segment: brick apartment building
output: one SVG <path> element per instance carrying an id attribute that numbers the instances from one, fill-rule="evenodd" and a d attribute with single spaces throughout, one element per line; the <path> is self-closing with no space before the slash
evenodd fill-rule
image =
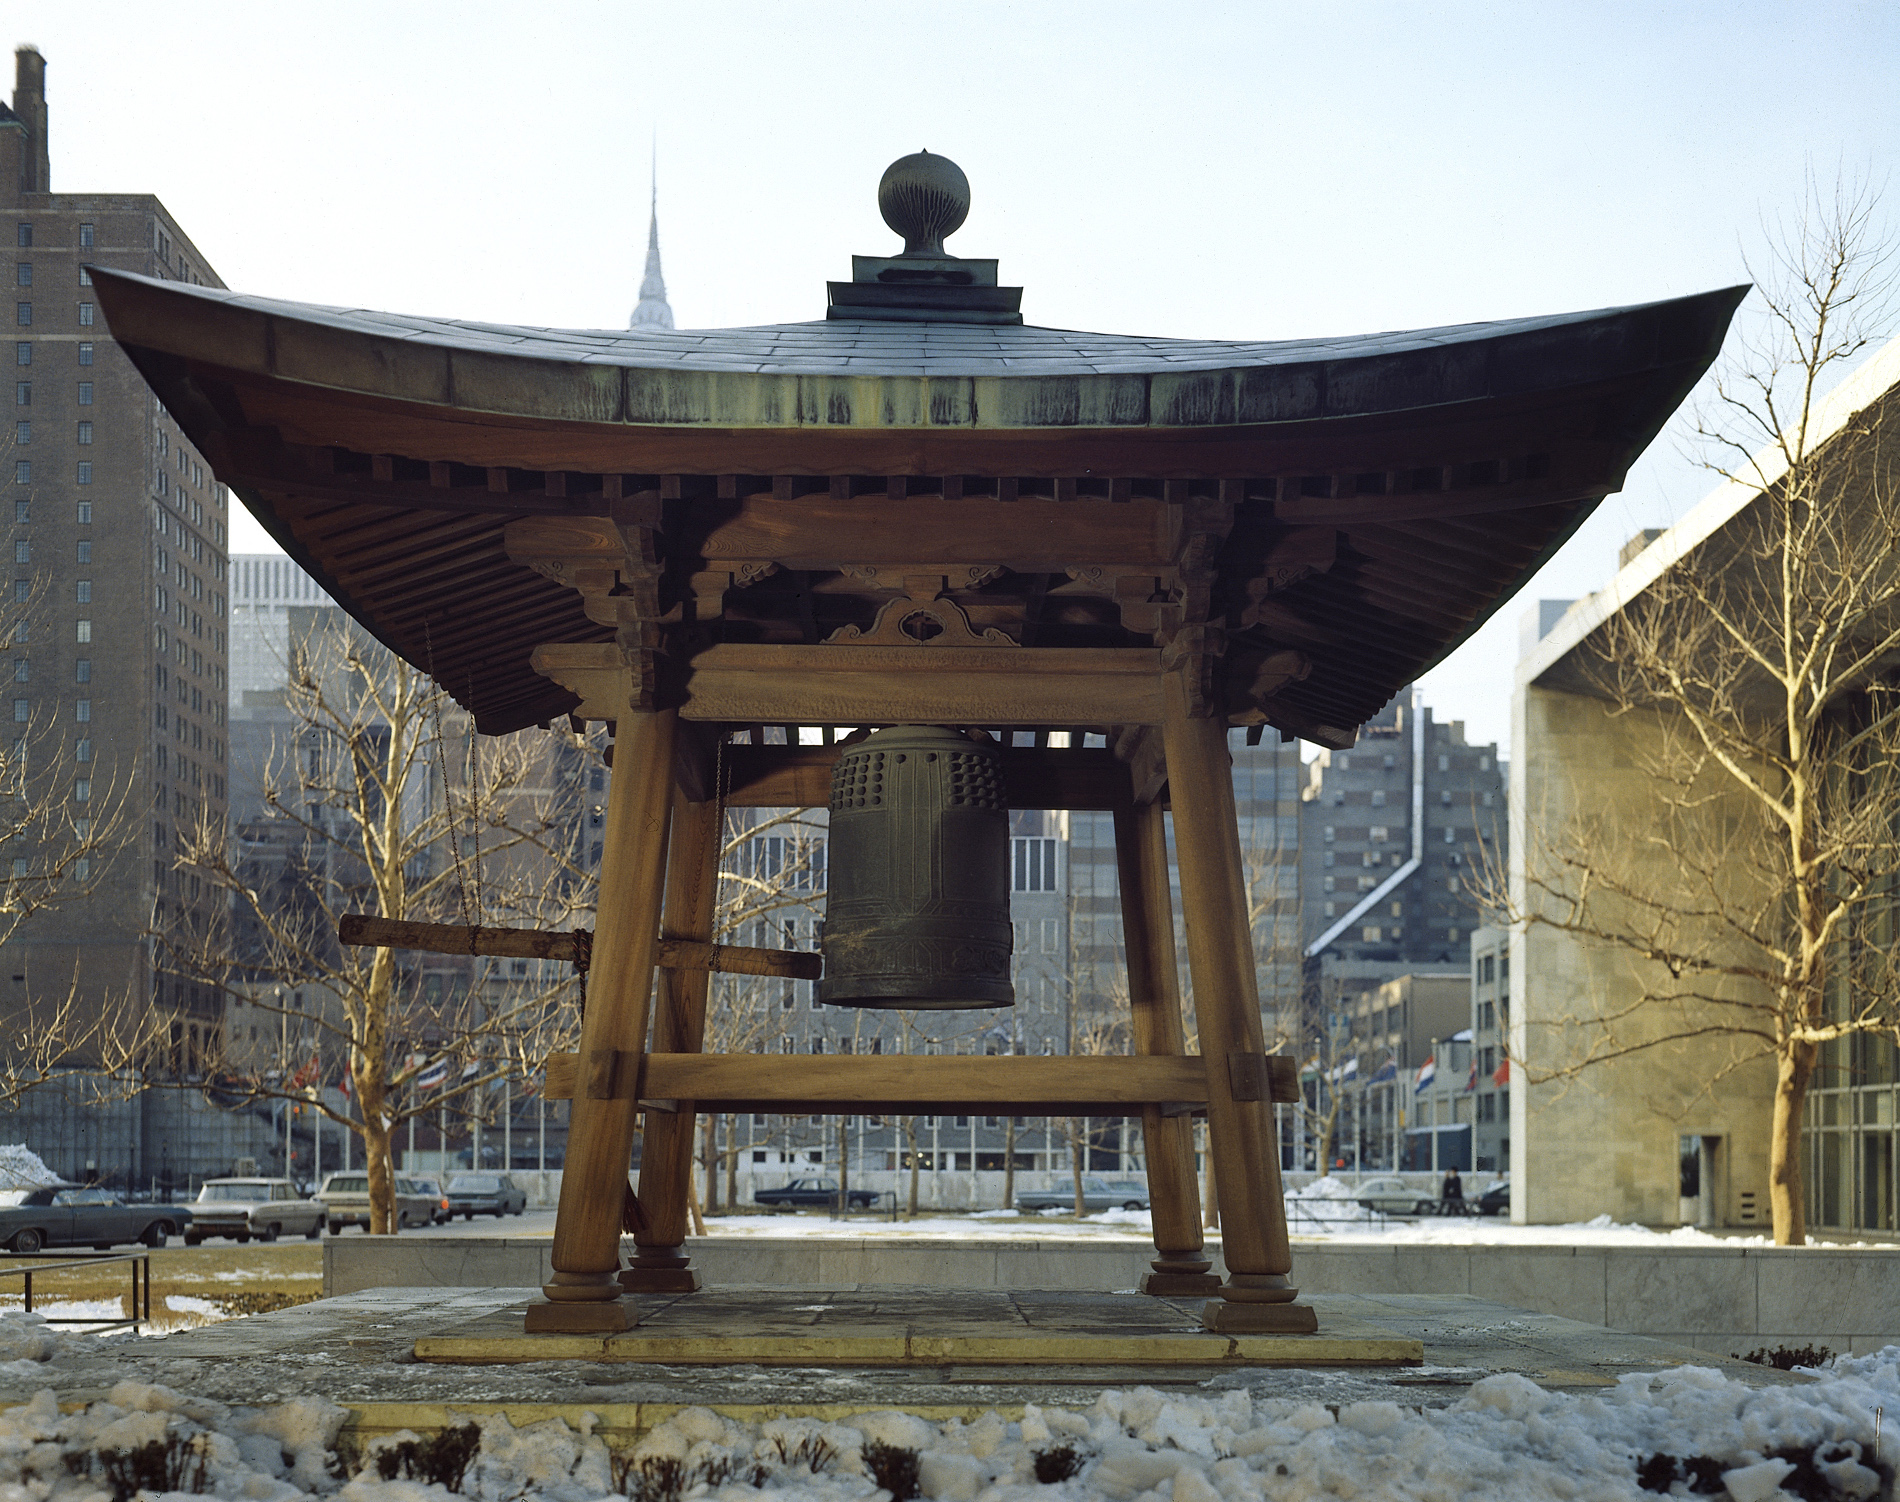
<path id="1" fill-rule="evenodd" d="M 0 108 L 0 235 L 13 252 L 13 420 L 6 429 L 13 572 L 10 618 L 14 723 L 34 730 L 33 777 L 72 782 L 75 818 L 86 818 L 77 790 L 84 786 L 97 806 L 117 791 L 134 799 L 120 853 L 104 863 L 87 898 L 37 918 L 8 947 L 4 973 L 15 994 L 78 980 L 86 995 L 114 992 L 173 1015 L 171 1067 L 187 1069 L 218 1028 L 216 998 L 157 973 L 151 931 L 211 921 L 210 895 L 172 867 L 177 832 L 203 818 L 222 821 L 226 797 L 226 496 L 106 331 L 89 289 L 91 264 L 221 287 L 208 262 L 155 196 L 56 192 L 50 186 L 45 62 L 34 48 L 21 48 L 11 109 Z"/>

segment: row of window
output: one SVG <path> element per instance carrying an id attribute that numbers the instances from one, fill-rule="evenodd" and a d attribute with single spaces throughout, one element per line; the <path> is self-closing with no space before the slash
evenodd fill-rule
<path id="1" fill-rule="evenodd" d="M 16 365 L 20 367 L 29 367 L 33 365 L 34 344 L 29 341 L 16 342 Z M 77 354 L 77 363 L 82 367 L 94 365 L 94 344 L 90 342 L 80 342 L 75 346 Z"/>
<path id="2" fill-rule="evenodd" d="M 33 443 L 33 425 L 31 421 L 23 419 L 16 422 L 15 442 L 24 445 Z M 93 441 L 93 423 L 89 420 L 82 420 L 76 423 L 76 442 L 82 445 L 91 445 Z"/>
<path id="3" fill-rule="evenodd" d="M 14 658 L 13 663 L 13 682 L 24 683 L 31 681 L 30 671 L 31 660 L 27 658 Z M 76 659 L 75 664 L 75 681 L 81 683 L 90 683 L 92 675 L 92 659 Z"/>
<path id="4" fill-rule="evenodd" d="M 16 225 L 16 243 L 19 248 L 32 248 L 34 244 L 34 225 L 28 221 L 19 221 Z M 94 244 L 94 225 L 90 223 L 81 223 L 78 228 L 80 248 L 92 248 Z"/>
<path id="5" fill-rule="evenodd" d="M 16 302 L 16 324 L 21 327 L 29 327 L 34 325 L 34 303 L 25 301 Z M 94 326 L 95 320 L 95 304 L 86 300 L 77 304 L 77 324 L 82 327 Z"/>
<path id="6" fill-rule="evenodd" d="M 32 561 L 32 544 L 30 539 L 16 538 L 15 549 L 15 564 L 25 565 Z M 91 539 L 82 538 L 76 541 L 76 562 L 80 564 L 89 564 L 93 563 Z M 20 514 L 16 506 L 16 520 Z"/>
<path id="7" fill-rule="evenodd" d="M 83 407 L 94 405 L 94 381 L 81 381 L 76 383 L 76 404 Z M 29 407 L 33 405 L 33 381 L 16 381 L 16 406 Z"/>
<path id="8" fill-rule="evenodd" d="M 31 700 L 24 698 L 14 698 L 13 703 L 13 718 L 15 723 L 28 723 L 31 719 Z M 90 723 L 92 718 L 92 702 L 88 697 L 74 700 L 74 720 L 79 723 Z"/>
<path id="9" fill-rule="evenodd" d="M 31 523 L 31 498 L 16 498 L 14 505 L 15 511 L 15 522 L 22 525 Z M 89 526 L 92 522 L 92 501 L 83 500 L 77 503 L 77 524 Z"/>
<path id="10" fill-rule="evenodd" d="M 34 262 L 18 262 L 16 266 L 16 287 L 29 288 L 34 285 Z M 91 286 L 90 265 L 82 263 L 78 267 L 78 281 L 81 286 Z"/>
<path id="11" fill-rule="evenodd" d="M 89 485 L 93 483 L 93 461 L 77 461 L 75 473 L 75 483 L 79 485 Z M 16 460 L 15 484 L 33 484 L 33 469 L 31 461 Z M 90 429 L 90 424 L 81 424 L 82 429 Z M 80 441 L 90 443 L 89 436 Z"/>
<path id="12" fill-rule="evenodd" d="M 14 580 L 14 599 L 16 603 L 30 603 L 33 583 L 32 579 L 18 578 Z M 88 580 L 75 581 L 75 599 L 77 603 L 85 604 L 92 602 L 92 581 Z"/>

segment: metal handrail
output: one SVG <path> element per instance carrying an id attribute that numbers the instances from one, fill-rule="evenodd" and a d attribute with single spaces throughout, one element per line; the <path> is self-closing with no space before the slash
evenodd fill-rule
<path id="1" fill-rule="evenodd" d="M 40 1265 L 16 1265 L 0 1266 L 0 1276 L 22 1275 L 24 1282 L 24 1312 L 33 1313 L 33 1280 L 35 1275 L 122 1261 L 132 1263 L 132 1316 L 115 1319 L 91 1317 L 41 1317 L 48 1325 L 85 1325 L 113 1329 L 129 1325 L 136 1334 L 142 1324 L 151 1322 L 151 1287 L 149 1251 L 86 1256 Z M 42 1254 L 28 1254 L 27 1260 L 34 1263 Z"/>

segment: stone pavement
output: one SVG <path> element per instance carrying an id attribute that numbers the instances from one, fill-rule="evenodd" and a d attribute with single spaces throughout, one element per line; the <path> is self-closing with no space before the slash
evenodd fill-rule
<path id="1" fill-rule="evenodd" d="M 1532 1314 L 1466 1295 L 1314 1296 L 1323 1331 L 1348 1325 L 1420 1343 L 1421 1365 L 1291 1368 L 1202 1363 L 1001 1366 L 982 1362 L 903 1366 L 680 1365 L 592 1359 L 484 1366 L 419 1363 L 415 1344 L 469 1322 L 491 1320 L 526 1303 L 532 1289 L 375 1289 L 157 1338 L 103 1342 L 93 1354 L 64 1356 L 25 1376 L 13 1367 L 0 1377 L 0 1402 L 19 1402 L 51 1386 L 65 1403 L 101 1397 L 120 1379 L 154 1382 L 231 1403 L 262 1404 L 315 1393 L 355 1409 L 359 1437 L 403 1427 L 434 1429 L 454 1414 L 501 1409 L 516 1423 L 593 1412 L 613 1442 L 635 1437 L 683 1405 L 704 1404 L 747 1418 L 776 1413 L 827 1416 L 896 1407 L 938 1420 L 996 1409 L 1015 1418 L 1025 1402 L 1085 1409 L 1103 1388 L 1143 1385 L 1177 1391 L 1249 1390 L 1258 1396 L 1345 1402 L 1384 1398 L 1415 1409 L 1448 1406 L 1483 1376 L 1516 1371 L 1551 1389 L 1584 1390 L 1612 1385 L 1621 1375 L 1691 1363 L 1715 1367 L 1755 1387 L 1812 1380 L 1556 1316 Z M 708 1316 L 739 1315 L 760 1289 L 694 1295 Z M 849 1290 L 786 1295 L 815 1306 Z M 917 1289 L 914 1314 L 943 1291 Z M 897 1290 L 865 1290 L 888 1309 Z"/>

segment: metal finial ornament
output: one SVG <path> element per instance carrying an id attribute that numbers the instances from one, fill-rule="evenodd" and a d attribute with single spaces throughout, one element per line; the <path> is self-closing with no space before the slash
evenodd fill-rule
<path id="1" fill-rule="evenodd" d="M 945 257 L 944 239 L 964 224 L 970 205 L 970 185 L 963 171 L 950 159 L 924 151 L 897 159 L 885 171 L 878 187 L 878 206 L 887 225 L 905 240 L 904 256 Z"/>

